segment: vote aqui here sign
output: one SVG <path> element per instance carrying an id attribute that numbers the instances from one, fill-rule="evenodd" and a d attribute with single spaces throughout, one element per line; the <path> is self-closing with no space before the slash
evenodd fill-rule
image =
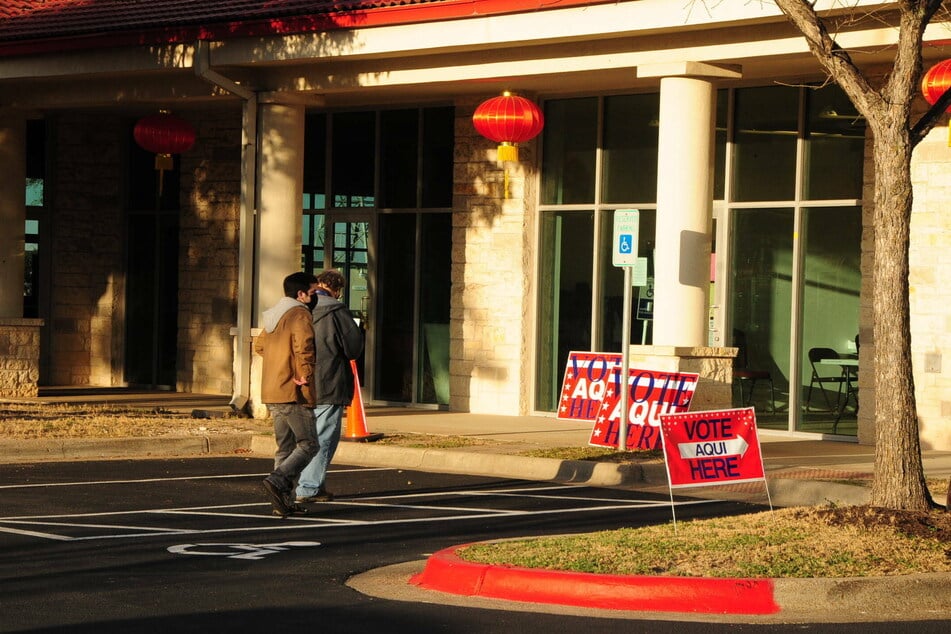
<path id="1" fill-rule="evenodd" d="M 754 407 L 727 410 L 665 414 L 661 415 L 661 430 L 666 463 L 671 488 L 693 486 L 717 485 L 761 480 L 765 480 L 762 456 L 757 433 Z"/>
<path id="2" fill-rule="evenodd" d="M 594 446 L 619 447 L 622 385 L 628 390 L 627 433 L 625 445 L 628 450 L 659 448 L 661 444 L 660 431 L 661 414 L 688 411 L 699 377 L 696 373 L 656 371 L 630 368 L 625 382 L 621 381 L 622 359 L 620 353 L 582 352 L 570 352 L 564 376 L 557 415 L 557 419 L 592 421 L 594 426 L 588 443 Z"/>

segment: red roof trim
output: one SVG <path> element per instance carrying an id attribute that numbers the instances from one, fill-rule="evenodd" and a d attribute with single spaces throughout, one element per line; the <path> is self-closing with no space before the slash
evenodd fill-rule
<path id="1" fill-rule="evenodd" d="M 392 6 L 270 19 L 255 19 L 214 24 L 159 28 L 109 33 L 104 32 L 82 36 L 0 43 L 0 55 L 18 55 L 128 46 L 184 43 L 199 40 L 224 40 L 242 37 L 255 37 L 431 22 L 565 8 L 577 6 L 616 3 L 618 0 L 443 0 L 437 2 Z"/>

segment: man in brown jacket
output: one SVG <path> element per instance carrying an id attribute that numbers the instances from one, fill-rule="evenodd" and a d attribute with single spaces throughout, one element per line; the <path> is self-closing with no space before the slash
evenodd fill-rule
<path id="1" fill-rule="evenodd" d="M 264 489 L 277 514 L 283 516 L 306 511 L 294 503 L 292 495 L 300 473 L 317 453 L 318 447 L 314 423 L 313 409 L 316 403 L 315 372 L 316 351 L 310 304 L 318 287 L 316 276 L 298 271 L 286 277 L 283 284 L 285 296 L 274 306 L 263 313 L 262 332 L 255 341 L 254 350 L 263 357 L 261 389 L 262 402 L 266 404 L 272 418 L 277 446 L 273 470 L 263 481 Z"/>

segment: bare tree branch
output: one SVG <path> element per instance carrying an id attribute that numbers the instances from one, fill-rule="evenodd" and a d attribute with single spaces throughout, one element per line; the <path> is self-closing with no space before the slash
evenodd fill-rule
<path id="1" fill-rule="evenodd" d="M 776 4 L 792 23 L 801 31 L 810 49 L 829 74 L 839 83 L 849 96 L 858 110 L 873 125 L 872 119 L 881 109 L 881 96 L 872 89 L 867 80 L 854 63 L 848 52 L 841 48 L 828 31 L 824 23 L 819 17 L 812 3 L 802 0 L 774 0 Z"/>

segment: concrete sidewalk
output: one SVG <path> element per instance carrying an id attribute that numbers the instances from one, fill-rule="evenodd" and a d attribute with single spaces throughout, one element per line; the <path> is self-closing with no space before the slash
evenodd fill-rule
<path id="1" fill-rule="evenodd" d="M 395 408 L 367 408 L 367 431 L 384 436 L 418 434 L 461 437 L 486 442 L 453 449 L 428 449 L 369 442 L 341 442 L 334 462 L 339 463 L 584 484 L 595 486 L 667 490 L 667 474 L 662 460 L 623 464 L 520 456 L 526 451 L 560 447 L 584 447 L 589 444 L 590 424 L 537 416 L 516 417 Z M 769 499 L 760 483 L 716 487 L 716 496 L 761 497 L 757 502 L 783 506 L 811 505 L 832 502 L 839 504 L 862 504 L 868 502 L 868 487 L 842 483 L 871 480 L 874 467 L 874 448 L 853 443 L 798 437 L 786 433 L 760 430 L 760 439 L 769 489 Z M 0 439 L 0 461 L 8 463 L 47 460 L 75 460 L 109 458 L 244 454 L 271 456 L 274 451 L 273 436 L 261 434 L 210 434 L 181 437 L 96 439 L 67 439 L 14 441 Z M 208 417 L 220 416 L 229 411 L 226 398 L 196 395 L 154 394 L 141 395 L 108 393 L 100 396 L 81 394 L 55 398 L 57 402 L 115 402 L 149 409 L 156 407 Z M 926 477 L 951 478 L 951 452 L 923 451 Z M 688 493 L 703 495 L 703 488 L 691 488 Z M 944 495 L 935 500 L 945 503 Z"/>
<path id="2" fill-rule="evenodd" d="M 548 417 L 515 417 L 459 413 L 380 410 L 375 412 L 371 409 L 366 417 L 369 432 L 387 435 L 411 433 L 469 437 L 493 442 L 456 449 L 417 449 L 393 446 L 375 446 L 371 443 L 341 443 L 336 460 L 342 463 L 370 464 L 427 470 L 556 481 L 601 486 L 668 489 L 666 469 L 661 460 L 638 464 L 619 464 L 534 458 L 513 455 L 524 451 L 557 447 L 583 447 L 589 444 L 591 424 L 559 420 Z M 871 481 L 874 468 L 874 448 L 853 443 L 794 437 L 787 433 L 760 430 L 760 439 L 772 504 L 779 506 L 811 505 L 832 502 L 839 504 L 865 504 L 868 500 L 868 487 L 842 484 L 843 481 Z M 951 452 L 924 451 L 926 477 L 951 478 Z M 716 489 L 752 492 L 763 491 L 759 485 L 737 485 Z"/>

